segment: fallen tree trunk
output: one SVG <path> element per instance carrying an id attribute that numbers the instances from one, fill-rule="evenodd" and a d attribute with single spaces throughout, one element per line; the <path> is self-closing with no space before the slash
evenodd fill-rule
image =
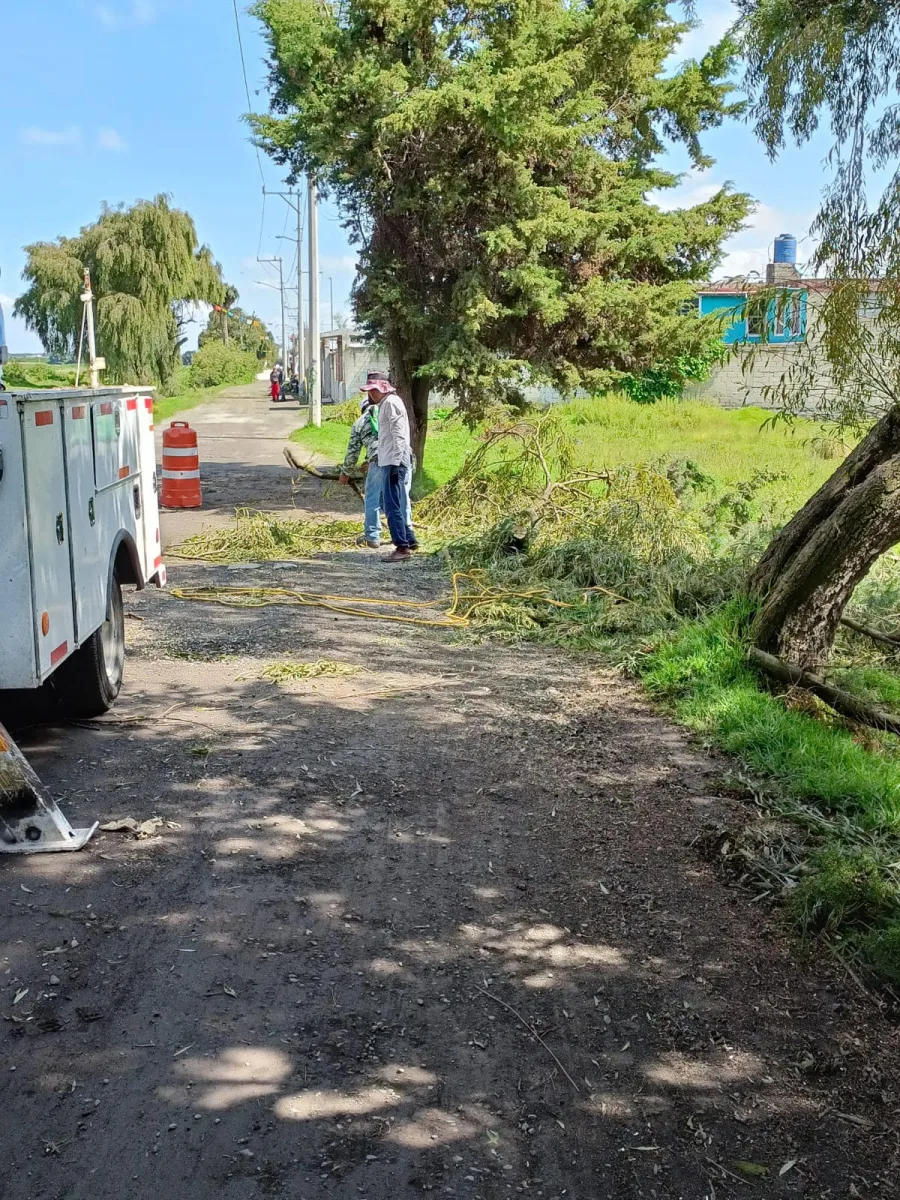
<path id="1" fill-rule="evenodd" d="M 900 718 L 869 705 L 848 693 L 829 684 L 819 677 L 793 664 L 786 662 L 756 647 L 751 647 L 748 653 L 748 660 L 756 667 L 781 682 L 810 691 L 839 714 L 859 723 L 900 736 Z"/>

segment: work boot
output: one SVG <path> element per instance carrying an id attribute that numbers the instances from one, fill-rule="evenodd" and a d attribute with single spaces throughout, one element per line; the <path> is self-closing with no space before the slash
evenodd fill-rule
<path id="1" fill-rule="evenodd" d="M 383 563 L 403 561 L 409 559 L 411 556 L 410 549 L 398 547 L 393 552 L 382 559 Z"/>
<path id="2" fill-rule="evenodd" d="M 356 540 L 356 544 L 361 547 L 364 546 L 371 549 L 380 549 L 380 542 L 368 540 L 365 535 L 359 535 Z"/>

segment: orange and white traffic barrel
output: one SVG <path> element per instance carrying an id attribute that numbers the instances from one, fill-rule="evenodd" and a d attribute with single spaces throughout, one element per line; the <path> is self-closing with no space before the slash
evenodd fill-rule
<path id="1" fill-rule="evenodd" d="M 187 422 L 175 421 L 163 432 L 161 505 L 165 508 L 194 508 L 202 506 L 202 502 L 197 435 Z"/>

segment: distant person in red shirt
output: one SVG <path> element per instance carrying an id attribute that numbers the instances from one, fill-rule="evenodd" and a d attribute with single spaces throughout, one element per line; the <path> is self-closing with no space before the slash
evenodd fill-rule
<path id="1" fill-rule="evenodd" d="M 270 383 L 271 399 L 274 403 L 280 401 L 282 397 L 282 389 L 284 378 L 284 372 L 280 363 L 276 363 L 270 373 Z"/>

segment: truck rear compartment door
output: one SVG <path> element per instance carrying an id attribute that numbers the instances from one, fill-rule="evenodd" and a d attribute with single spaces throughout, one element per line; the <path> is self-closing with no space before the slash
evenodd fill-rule
<path id="1" fill-rule="evenodd" d="M 22 412 L 29 551 L 34 606 L 33 612 L 39 678 L 43 681 L 74 648 L 74 631 L 65 471 L 61 414 L 58 403 L 48 398 L 47 403 L 26 404 Z"/>
<path id="2" fill-rule="evenodd" d="M 97 400 L 92 405 L 92 425 L 94 444 L 94 464 L 96 489 L 100 491 L 138 473 L 137 422 L 132 411 L 137 409 L 136 397 Z"/>

